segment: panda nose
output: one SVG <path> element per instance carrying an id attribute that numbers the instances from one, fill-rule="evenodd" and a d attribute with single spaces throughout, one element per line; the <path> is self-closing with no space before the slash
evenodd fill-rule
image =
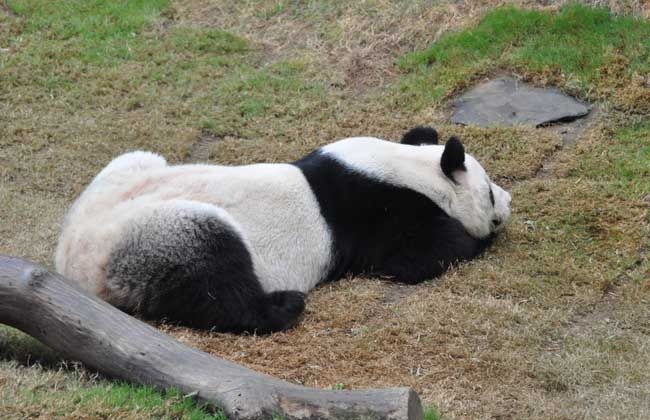
<path id="1" fill-rule="evenodd" d="M 501 220 L 497 219 L 493 219 L 492 222 L 495 227 L 499 226 L 501 224 Z"/>

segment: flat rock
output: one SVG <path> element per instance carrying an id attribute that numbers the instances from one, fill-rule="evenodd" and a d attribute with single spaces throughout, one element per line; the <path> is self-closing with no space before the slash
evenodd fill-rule
<path id="1" fill-rule="evenodd" d="M 465 125 L 474 125 L 482 127 L 497 126 L 509 126 L 522 125 L 535 126 L 558 121 L 570 121 L 584 116 L 589 113 L 589 109 L 586 105 L 554 88 L 537 88 L 519 81 L 511 77 L 501 77 L 477 86 L 453 101 L 454 112 L 451 118 L 451 122 Z"/>

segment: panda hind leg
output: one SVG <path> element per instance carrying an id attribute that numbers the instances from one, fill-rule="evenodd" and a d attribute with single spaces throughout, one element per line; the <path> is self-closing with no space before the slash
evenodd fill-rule
<path id="1" fill-rule="evenodd" d="M 255 331 L 262 334 L 289 329 L 295 326 L 299 321 L 305 307 L 305 294 L 299 291 L 277 291 L 265 294 L 259 306 L 261 310 L 259 319 L 255 320 L 254 324 L 256 325 Z M 251 329 L 244 329 L 249 331 Z"/>
<path id="2" fill-rule="evenodd" d="M 288 329 L 297 323 L 304 309 L 304 295 L 297 291 L 264 292 L 254 272 L 251 256 L 228 214 L 215 206 L 184 201 L 180 201 L 150 211 L 131 224 L 127 237 L 111 252 L 107 268 L 106 300 L 127 312 L 152 320 L 162 320 L 191 327 L 226 332 L 246 332 L 263 334 Z"/>
<path id="3" fill-rule="evenodd" d="M 123 154 L 114 159 L 95 177 L 94 182 L 99 181 L 120 173 L 130 173 L 134 174 L 138 172 L 167 166 L 166 160 L 161 156 L 154 153 L 142 151 L 136 151 Z"/>

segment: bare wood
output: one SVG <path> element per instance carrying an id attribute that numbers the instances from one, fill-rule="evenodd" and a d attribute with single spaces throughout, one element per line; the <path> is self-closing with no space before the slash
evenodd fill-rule
<path id="1" fill-rule="evenodd" d="M 0 322 L 18 328 L 71 359 L 79 361 L 108 376 L 163 389 L 174 387 L 185 393 L 197 392 L 199 399 L 222 408 L 230 417 L 238 419 L 268 419 L 279 414 L 291 419 L 423 419 L 423 414 L 418 395 L 411 388 L 394 388 L 347 391 L 323 390 L 298 386 L 251 370 L 184 345 L 154 328 L 122 312 L 82 290 L 74 283 L 34 263 L 18 258 L 0 255 Z"/>

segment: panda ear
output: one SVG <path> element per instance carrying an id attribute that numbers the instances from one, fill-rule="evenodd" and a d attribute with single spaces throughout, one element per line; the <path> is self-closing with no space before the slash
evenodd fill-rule
<path id="1" fill-rule="evenodd" d="M 414 128 L 413 128 L 404 134 L 401 140 L 401 144 L 412 145 L 421 145 L 425 144 L 430 145 L 438 145 L 438 134 L 434 128 L 426 126 L 419 126 Z"/>
<path id="2" fill-rule="evenodd" d="M 456 136 L 449 138 L 446 144 L 441 159 L 441 167 L 445 175 L 456 183 L 453 177 L 453 172 L 459 170 L 466 171 L 466 168 L 464 164 L 465 158 L 465 153 L 463 145 Z"/>

